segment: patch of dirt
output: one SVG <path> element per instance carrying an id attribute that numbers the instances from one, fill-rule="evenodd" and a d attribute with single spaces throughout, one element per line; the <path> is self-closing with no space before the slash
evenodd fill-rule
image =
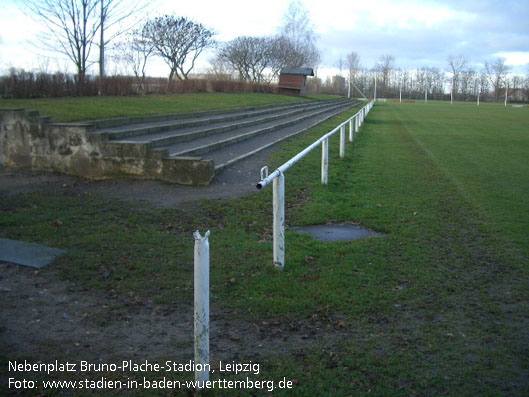
<path id="1" fill-rule="evenodd" d="M 152 360 L 170 355 L 173 361 L 185 363 L 193 359 L 193 302 L 183 303 L 178 306 L 159 306 L 151 302 L 138 302 L 133 299 L 116 300 L 77 290 L 73 282 L 61 281 L 51 265 L 39 271 L 30 268 L 2 262 L 0 266 L 0 299 L 4 302 L 0 314 L 0 340 L 5 357 L 15 356 L 53 359 L 59 351 L 62 356 L 92 361 L 108 362 L 112 359 Z M 244 358 L 255 358 L 333 343 L 338 338 L 350 332 L 343 318 L 323 318 L 315 316 L 301 321 L 250 321 L 244 313 L 212 306 L 210 310 L 210 340 L 211 362 Z"/>

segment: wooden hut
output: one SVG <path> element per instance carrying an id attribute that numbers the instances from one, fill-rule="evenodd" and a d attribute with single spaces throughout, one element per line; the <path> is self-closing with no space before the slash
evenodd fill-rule
<path id="1" fill-rule="evenodd" d="M 313 68 L 282 68 L 280 72 L 280 77 L 278 86 L 280 94 L 296 96 L 304 96 L 306 93 L 306 80 L 307 76 L 314 76 Z"/>

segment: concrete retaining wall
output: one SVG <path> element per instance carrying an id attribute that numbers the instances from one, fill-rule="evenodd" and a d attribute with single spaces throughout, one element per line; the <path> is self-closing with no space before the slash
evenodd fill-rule
<path id="1" fill-rule="evenodd" d="M 102 141 L 99 134 L 91 131 L 92 125 L 80 123 L 52 123 L 48 117 L 40 117 L 39 113 L 22 109 L 0 109 L 0 164 L 15 168 L 27 168 L 36 170 L 55 171 L 95 179 L 129 176 L 140 178 L 156 179 L 190 185 L 208 185 L 214 175 L 214 164 L 210 161 L 203 161 L 199 158 L 192 157 L 169 159 L 163 151 L 150 151 L 146 145 L 123 145 Z"/>

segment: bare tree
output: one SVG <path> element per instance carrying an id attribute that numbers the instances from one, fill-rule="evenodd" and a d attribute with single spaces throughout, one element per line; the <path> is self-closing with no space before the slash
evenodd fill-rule
<path id="1" fill-rule="evenodd" d="M 359 71 L 360 67 L 360 59 L 359 55 L 355 52 L 353 51 L 346 56 L 345 63 L 348 70 L 349 78 L 351 82 L 354 82 L 355 78 Z"/>
<path id="2" fill-rule="evenodd" d="M 291 44 L 292 51 L 285 60 L 286 66 L 295 67 L 316 67 L 319 63 L 321 58 L 320 53 L 315 44 L 317 39 L 313 26 L 310 20 L 308 11 L 300 0 L 293 0 L 290 4 L 283 18 L 283 24 L 280 29 L 280 35 Z"/>
<path id="3" fill-rule="evenodd" d="M 145 93 L 144 83 L 146 76 L 146 66 L 148 60 L 154 52 L 154 48 L 151 41 L 147 38 L 145 26 L 143 28 L 132 31 L 124 42 L 119 43 L 116 47 L 117 51 L 117 57 L 125 62 L 132 70 L 136 79 L 139 92 Z"/>
<path id="4" fill-rule="evenodd" d="M 477 95 L 477 92 L 475 92 L 476 84 L 476 71 L 470 67 L 463 70 L 461 74 L 460 82 L 460 91 L 464 99 L 466 99 L 468 95 Z"/>
<path id="5" fill-rule="evenodd" d="M 44 22 L 48 29 L 48 35 L 41 37 L 42 45 L 63 54 L 75 64 L 78 80 L 78 95 L 83 95 L 84 86 L 87 70 L 90 64 L 89 60 L 92 47 L 97 32 L 99 28 L 99 21 L 97 17 L 97 8 L 98 0 L 26 0 L 24 7 L 34 16 Z"/>
<path id="6" fill-rule="evenodd" d="M 271 66 L 272 62 L 274 46 L 274 39 L 265 37 L 240 36 L 224 45 L 219 52 L 219 57 L 229 64 L 231 67 L 237 71 L 241 80 L 259 83 L 266 80 L 264 73 L 265 69 Z"/>
<path id="7" fill-rule="evenodd" d="M 105 48 L 110 42 L 120 35 L 130 30 L 138 21 L 137 19 L 129 21 L 133 15 L 136 15 L 147 7 L 148 3 L 143 0 L 97 0 L 99 3 L 98 9 L 99 13 L 99 27 L 100 39 L 98 44 L 99 48 L 99 95 L 103 95 L 103 81 L 105 74 Z M 105 39 L 105 34 L 112 29 L 115 31 Z"/>
<path id="8" fill-rule="evenodd" d="M 230 79 L 234 71 L 234 70 L 230 63 L 225 60 L 221 55 L 222 54 L 217 53 L 214 57 L 209 60 L 210 68 L 208 69 L 208 73 L 214 75 L 218 79 Z"/>
<path id="9" fill-rule="evenodd" d="M 298 67 L 302 64 L 301 59 L 293 43 L 289 39 L 282 35 L 278 35 L 272 39 L 271 43 L 272 47 L 271 50 L 272 52 L 270 61 L 271 77 L 278 77 L 282 68 L 287 67 Z"/>
<path id="10" fill-rule="evenodd" d="M 485 62 L 485 72 L 492 87 L 495 96 L 498 97 L 500 87 L 507 74 L 509 67 L 505 63 L 505 59 L 499 57 L 493 60 Z"/>
<path id="11" fill-rule="evenodd" d="M 375 66 L 375 71 L 382 73 L 382 90 L 384 95 L 387 95 L 390 76 L 392 71 L 394 67 L 395 59 L 392 55 L 385 54 L 380 57 L 379 62 Z"/>
<path id="12" fill-rule="evenodd" d="M 458 85 L 461 74 L 466 67 L 468 62 L 467 58 L 463 55 L 450 55 L 447 60 L 448 64 L 448 71 L 452 73 L 451 88 L 451 103 L 453 100 L 453 96 L 458 90 Z"/>
<path id="13" fill-rule="evenodd" d="M 335 65 L 336 67 L 339 71 L 338 75 L 341 76 L 342 76 L 343 71 L 345 67 L 345 60 L 343 56 L 340 56 L 336 62 Z"/>
<path id="14" fill-rule="evenodd" d="M 155 50 L 155 53 L 161 57 L 170 68 L 169 81 L 175 77 L 181 80 L 187 79 L 190 72 L 194 67 L 196 60 L 205 48 L 210 47 L 214 42 L 213 38 L 214 32 L 203 25 L 192 21 L 184 17 L 177 17 L 170 14 L 147 21 L 145 26 L 146 32 L 146 36 L 151 42 Z"/>

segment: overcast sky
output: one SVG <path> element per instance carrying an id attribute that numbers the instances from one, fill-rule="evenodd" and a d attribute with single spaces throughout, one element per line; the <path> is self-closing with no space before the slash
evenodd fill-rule
<path id="1" fill-rule="evenodd" d="M 339 57 L 353 51 L 359 53 L 362 66 L 371 68 L 383 54 L 389 54 L 395 57 L 397 67 L 408 69 L 426 66 L 437 66 L 444 71 L 448 55 L 464 54 L 479 71 L 485 60 L 500 56 L 505 57 L 512 73 L 524 75 L 529 74 L 529 0 L 417 0 L 303 0 L 318 36 L 318 46 L 322 53 L 321 73 L 331 73 Z M 217 31 L 216 40 L 227 41 L 241 35 L 270 35 L 277 32 L 289 3 L 284 0 L 268 0 L 264 1 L 242 0 L 157 0 L 149 10 L 154 15 L 170 13 L 191 18 Z M 17 6 L 22 0 L 0 0 L 0 70 L 4 71 L 10 66 L 37 69 L 46 63 L 30 43 L 42 28 L 40 24 L 22 13 Z M 166 76 L 169 68 L 158 62 L 151 65 L 150 74 Z M 62 68 L 69 62 L 52 59 L 48 63 L 49 69 Z M 205 69 L 210 55 L 206 54 L 200 60 L 199 69 Z"/>

